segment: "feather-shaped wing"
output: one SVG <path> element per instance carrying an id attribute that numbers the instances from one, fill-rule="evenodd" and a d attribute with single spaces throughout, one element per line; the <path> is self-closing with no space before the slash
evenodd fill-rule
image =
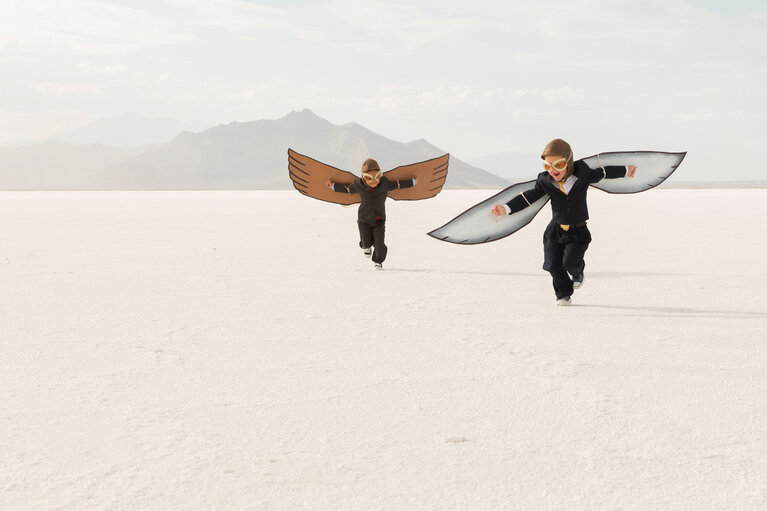
<path id="1" fill-rule="evenodd" d="M 681 163 L 687 152 L 674 153 L 647 151 L 635 151 L 633 152 L 608 152 L 584 158 L 584 162 L 594 169 L 611 165 L 635 165 L 637 170 L 633 178 L 604 179 L 592 185 L 597 188 L 610 193 L 638 193 L 657 186 L 670 176 Z"/>
<path id="2" fill-rule="evenodd" d="M 505 204 L 518 194 L 535 187 L 535 180 L 512 185 L 495 195 L 470 208 L 443 226 L 428 233 L 432 237 L 445 241 L 460 244 L 478 244 L 497 240 L 507 236 L 520 229 L 532 221 L 532 220 L 549 200 L 549 196 L 545 195 L 526 208 L 513 214 L 496 217 L 489 212 L 495 204 Z"/>
<path id="3" fill-rule="evenodd" d="M 313 159 L 309 157 L 288 149 L 289 174 L 295 188 L 301 193 L 316 199 L 339 204 L 347 205 L 360 202 L 360 197 L 358 193 L 351 194 L 335 192 L 327 187 L 328 181 L 342 185 L 354 183 L 355 176 L 349 172 L 341 170 Z"/>
<path id="4" fill-rule="evenodd" d="M 398 200 L 419 200 L 434 197 L 440 192 L 446 180 L 448 171 L 449 153 L 439 157 L 418 163 L 400 166 L 384 173 L 388 180 L 393 181 L 406 179 L 417 178 L 417 183 L 414 187 L 389 191 L 388 197 Z"/>

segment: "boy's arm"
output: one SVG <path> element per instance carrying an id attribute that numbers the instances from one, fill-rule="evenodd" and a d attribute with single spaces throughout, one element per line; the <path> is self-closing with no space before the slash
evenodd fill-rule
<path id="1" fill-rule="evenodd" d="M 595 183 L 600 181 L 603 179 L 613 179 L 627 177 L 633 177 L 637 167 L 633 165 L 619 165 L 617 166 L 606 166 L 595 169 L 592 169 L 590 183 Z"/>
<path id="2" fill-rule="evenodd" d="M 522 210 L 528 207 L 545 195 L 545 193 L 538 183 L 537 181 L 535 187 L 518 194 L 505 204 L 496 204 L 491 211 L 491 213 L 497 216 L 508 215 Z"/>
<path id="3" fill-rule="evenodd" d="M 346 193 L 350 194 L 352 193 L 356 193 L 355 187 L 355 183 L 346 184 L 334 183 L 329 181 L 325 184 L 332 190 L 339 193 Z"/>
<path id="4" fill-rule="evenodd" d="M 413 187 L 417 182 L 417 178 L 413 178 L 411 179 L 407 179 L 391 181 L 388 181 L 388 190 L 390 191 L 396 189 L 404 189 Z"/>
<path id="5" fill-rule="evenodd" d="M 513 198 L 505 205 L 507 209 L 507 214 L 511 214 L 514 212 L 519 211 L 528 207 L 546 194 L 539 186 L 536 181 L 536 186 L 519 194 Z"/>

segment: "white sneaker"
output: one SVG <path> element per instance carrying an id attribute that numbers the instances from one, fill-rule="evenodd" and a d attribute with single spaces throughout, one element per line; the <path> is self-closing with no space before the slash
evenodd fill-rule
<path id="1" fill-rule="evenodd" d="M 579 289 L 583 286 L 584 276 L 583 272 L 573 277 L 573 288 L 575 289 Z"/>
<path id="2" fill-rule="evenodd" d="M 370 258 L 372 255 L 372 248 L 366 248 L 362 250 L 365 257 Z"/>
<path id="3" fill-rule="evenodd" d="M 377 270 L 382 270 L 383 268 L 381 263 L 374 263 L 374 268 Z"/>
<path id="4" fill-rule="evenodd" d="M 572 304 L 571 298 L 569 296 L 563 298 L 557 299 L 556 304 L 558 306 L 568 306 Z"/>

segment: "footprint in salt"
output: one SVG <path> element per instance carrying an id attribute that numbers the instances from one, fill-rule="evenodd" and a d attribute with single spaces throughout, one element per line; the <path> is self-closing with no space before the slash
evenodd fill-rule
<path id="1" fill-rule="evenodd" d="M 443 443 L 462 443 L 469 442 L 469 439 L 465 437 L 447 437 L 443 439 Z"/>

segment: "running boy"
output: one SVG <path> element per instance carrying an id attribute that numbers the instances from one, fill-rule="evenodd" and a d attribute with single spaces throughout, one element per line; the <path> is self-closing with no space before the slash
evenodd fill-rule
<path id="1" fill-rule="evenodd" d="M 584 280 L 584 255 L 592 238 L 586 224 L 589 217 L 587 207 L 587 192 L 590 184 L 598 182 L 604 178 L 609 179 L 635 176 L 636 166 L 607 166 L 594 170 L 582 161 L 574 162 L 570 145 L 562 139 L 554 139 L 546 146 L 541 155 L 544 169 L 537 177 L 534 187 L 519 194 L 505 204 L 495 204 L 491 211 L 493 215 L 500 216 L 518 211 L 529 206 L 546 194 L 551 197 L 552 219 L 544 233 L 544 262 L 543 269 L 548 271 L 552 276 L 557 305 L 570 305 L 573 291 L 581 287 Z"/>
<path id="2" fill-rule="evenodd" d="M 381 269 L 388 250 L 385 244 L 385 223 L 386 219 L 385 202 L 389 191 L 413 187 L 417 182 L 417 178 L 391 181 L 384 176 L 377 162 L 372 159 L 367 159 L 362 164 L 360 177 L 355 179 L 351 184 L 340 184 L 327 181 L 327 186 L 335 192 L 352 194 L 359 193 L 361 200 L 358 210 L 357 222 L 359 230 L 360 240 L 359 245 L 366 257 L 371 257 L 377 269 Z"/>

